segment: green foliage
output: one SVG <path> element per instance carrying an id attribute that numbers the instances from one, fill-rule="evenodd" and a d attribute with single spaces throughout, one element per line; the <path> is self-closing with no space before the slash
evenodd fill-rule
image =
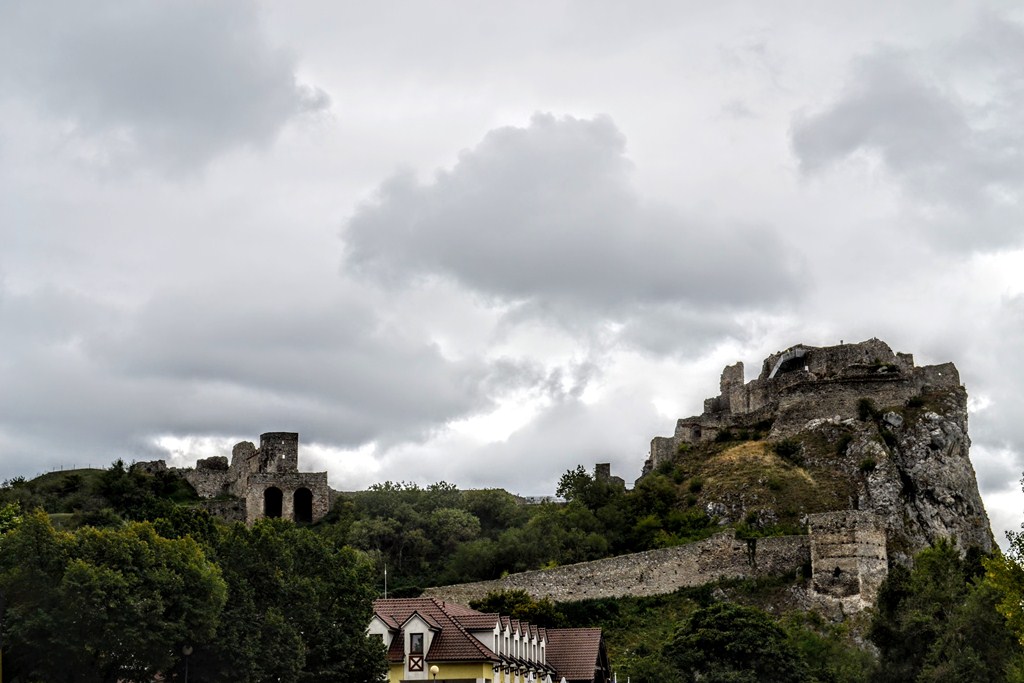
<path id="1" fill-rule="evenodd" d="M 798 439 L 788 438 L 777 442 L 772 443 L 771 447 L 774 453 L 784 460 L 797 466 L 802 466 L 804 461 L 802 455 L 803 445 Z"/>
<path id="2" fill-rule="evenodd" d="M 153 520 L 168 513 L 177 504 L 192 504 L 199 498 L 189 484 L 177 475 L 167 471 L 150 474 L 127 467 L 123 460 L 116 460 L 108 470 L 73 470 L 47 473 L 31 481 L 19 478 L 5 482 L 0 488 L 0 504 L 11 502 L 19 503 L 23 510 L 43 509 L 52 514 L 71 514 L 62 524 L 68 528 L 86 525 L 111 528 L 119 526 L 124 519 L 139 521 Z"/>
<path id="3" fill-rule="evenodd" d="M 786 615 L 780 623 L 805 666 L 810 680 L 825 683 L 867 683 L 875 678 L 877 665 L 871 653 L 854 645 L 850 626 L 847 622 L 836 623 L 828 622 L 816 612 L 794 612 Z"/>
<path id="4" fill-rule="evenodd" d="M 8 532 L 17 527 L 21 521 L 21 509 L 19 503 L 8 503 L 0 507 L 0 535 Z"/>
<path id="5" fill-rule="evenodd" d="M 899 566 L 893 567 L 880 592 L 877 611 L 872 622 L 870 636 L 880 651 L 880 671 L 877 679 L 883 683 L 893 681 L 1005 680 L 1004 675 L 1008 668 L 1021 661 L 1022 649 L 1004 620 L 997 611 L 998 593 L 992 583 L 982 580 L 976 555 L 969 554 L 965 560 L 950 542 L 942 541 L 916 555 L 913 569 L 909 571 Z"/>
<path id="6" fill-rule="evenodd" d="M 877 467 L 877 463 L 875 459 L 871 457 L 866 457 L 859 462 L 858 469 L 862 474 L 869 474 L 872 472 L 874 472 Z"/>
<path id="7" fill-rule="evenodd" d="M 215 636 L 196 644 L 192 660 L 196 669 L 205 672 L 204 680 L 219 682 L 301 681 L 378 680 L 385 670 L 382 644 L 364 636 L 371 614 L 375 568 L 352 549 L 340 547 L 323 535 L 282 520 L 260 520 L 250 528 L 238 523 L 218 533 L 212 551 L 216 557 L 228 587 L 228 598 Z"/>
<path id="8" fill-rule="evenodd" d="M 219 569 L 207 559 L 199 545 L 191 539 L 165 539 L 157 535 L 151 525 L 139 522 L 117 530 L 84 528 L 72 533 L 54 531 L 45 513 L 39 511 L 26 517 L 17 528 L 0 538 L 0 591 L 7 600 L 4 627 L 6 675 L 30 680 L 63 681 L 151 681 L 157 673 L 170 670 L 182 645 L 211 637 L 227 592 Z"/>
<path id="9" fill-rule="evenodd" d="M 808 680 L 806 668 L 798 652 L 789 640 L 785 631 L 761 610 L 725 602 L 698 609 L 679 628 L 664 649 L 664 658 L 688 681 L 740 681 L 754 683 L 797 683 Z"/>
<path id="10" fill-rule="evenodd" d="M 857 404 L 857 410 L 858 418 L 862 421 L 866 421 L 875 419 L 879 416 L 879 412 L 871 398 L 860 398 Z"/>
<path id="11" fill-rule="evenodd" d="M 518 589 L 490 592 L 483 599 L 471 601 L 469 607 L 485 613 L 496 613 L 525 621 L 535 625 L 546 627 L 559 627 L 565 619 L 565 615 L 550 598 L 534 599 L 526 591 Z"/>
<path id="12" fill-rule="evenodd" d="M 987 573 L 986 580 L 995 591 L 997 609 L 1007 621 L 1009 628 L 1021 644 L 1024 645 L 1024 579 L 1024 533 L 1020 532 L 1008 531 L 1009 548 L 1005 554 L 997 554 L 983 561 Z"/>

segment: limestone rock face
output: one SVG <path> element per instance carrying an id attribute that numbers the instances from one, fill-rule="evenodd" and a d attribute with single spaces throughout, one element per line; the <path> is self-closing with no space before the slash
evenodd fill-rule
<path id="1" fill-rule="evenodd" d="M 969 457 L 970 442 L 967 426 L 967 395 L 961 386 L 934 397 L 928 409 L 912 412 L 899 426 L 887 423 L 881 428 L 882 446 L 872 439 L 869 431 L 858 439 L 859 451 L 866 452 L 868 448 L 879 455 L 875 469 L 866 473 L 862 507 L 869 508 L 884 518 L 890 537 L 890 546 L 897 555 L 912 553 L 942 538 L 952 538 L 961 550 L 975 546 L 987 551 L 993 548 L 993 539 L 987 515 L 977 487 L 975 472 Z"/>
<path id="2" fill-rule="evenodd" d="M 704 489 L 697 494 L 701 506 L 724 523 L 763 526 L 777 523 L 806 524 L 807 515 L 844 510 L 874 512 L 885 530 L 889 560 L 906 563 L 915 553 L 941 538 L 951 538 L 963 552 L 974 546 L 988 552 L 995 546 L 969 454 L 967 395 L 954 364 L 916 367 L 910 354 L 895 354 L 883 341 L 876 340 L 833 347 L 796 346 L 765 359 L 759 378 L 743 384 L 742 364 L 729 365 L 722 374 L 721 395 L 706 400 L 704 414 L 679 420 L 673 437 L 655 437 L 642 477 L 654 470 L 672 471 L 678 479 L 702 479 Z M 727 482 L 742 470 L 746 477 L 741 485 L 715 486 L 711 482 Z"/>

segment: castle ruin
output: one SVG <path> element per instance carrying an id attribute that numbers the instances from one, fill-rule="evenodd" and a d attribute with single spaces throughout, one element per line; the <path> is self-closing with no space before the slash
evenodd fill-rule
<path id="1" fill-rule="evenodd" d="M 184 471 L 182 475 L 202 498 L 211 499 L 211 510 L 228 517 L 238 518 L 250 524 L 260 518 L 284 518 L 300 523 L 316 522 L 327 514 L 330 504 L 330 493 L 326 472 L 299 472 L 298 467 L 298 434 L 291 432 L 269 432 L 261 435 L 259 448 L 247 441 L 236 444 L 232 450 L 231 460 L 222 455 L 199 460 L 194 469 Z"/>

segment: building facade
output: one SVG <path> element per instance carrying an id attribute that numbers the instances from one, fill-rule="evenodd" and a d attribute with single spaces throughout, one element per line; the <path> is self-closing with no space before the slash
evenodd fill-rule
<path id="1" fill-rule="evenodd" d="M 464 606 L 434 598 L 377 599 L 368 631 L 371 637 L 381 637 L 388 654 L 390 683 L 410 681 L 436 681 L 446 683 L 607 683 L 611 680 L 606 650 L 600 629 L 547 629 L 502 615 L 482 613 Z"/>

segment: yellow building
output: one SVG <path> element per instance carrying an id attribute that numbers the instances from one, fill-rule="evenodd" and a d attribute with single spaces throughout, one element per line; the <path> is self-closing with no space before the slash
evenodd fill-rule
<path id="1" fill-rule="evenodd" d="M 389 683 L 402 683 L 408 681 L 436 681 L 440 683 L 606 683 L 610 681 L 607 655 L 600 629 L 547 629 L 496 614 L 485 614 L 464 606 L 431 598 L 377 600 L 368 630 L 372 637 L 380 637 L 388 651 Z"/>

